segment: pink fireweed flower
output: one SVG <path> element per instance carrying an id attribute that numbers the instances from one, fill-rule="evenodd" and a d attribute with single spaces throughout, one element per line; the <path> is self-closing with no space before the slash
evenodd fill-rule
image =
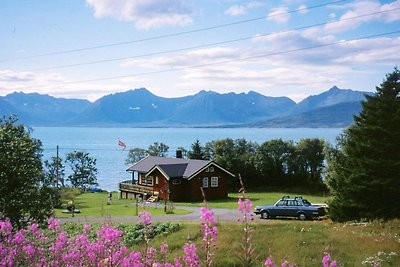
<path id="1" fill-rule="evenodd" d="M 286 261 L 285 261 L 281 263 L 281 267 L 292 267 L 295 265 L 291 264 L 290 264 Z"/>
<path id="2" fill-rule="evenodd" d="M 24 246 L 23 245 L 22 250 L 25 252 L 28 257 L 32 257 L 35 253 L 35 248 L 30 244 L 28 245 Z"/>
<path id="3" fill-rule="evenodd" d="M 166 254 L 168 251 L 168 246 L 169 248 L 168 244 L 164 243 L 163 243 L 160 248 L 160 253 L 162 254 Z"/>
<path id="4" fill-rule="evenodd" d="M 12 229 L 13 228 L 11 222 L 8 220 L 4 220 L 6 221 L 0 221 L 0 235 L 9 236 L 11 235 Z"/>
<path id="5" fill-rule="evenodd" d="M 85 232 L 87 232 L 91 230 L 91 226 L 86 224 L 85 223 L 84 227 L 83 227 Z"/>
<path id="6" fill-rule="evenodd" d="M 216 220 L 215 220 L 213 211 L 204 207 L 203 207 L 200 209 L 201 215 L 200 219 L 201 218 L 203 222 L 205 222 L 209 224 L 215 225 L 216 224 Z"/>
<path id="7" fill-rule="evenodd" d="M 106 242 L 110 242 L 118 244 L 120 241 L 120 237 L 122 237 L 123 233 L 123 232 L 115 228 L 111 227 L 108 225 L 104 225 L 98 230 L 97 235 L 100 239 L 106 241 Z"/>
<path id="8" fill-rule="evenodd" d="M 247 219 L 254 220 L 253 207 L 254 209 L 254 207 L 250 199 L 247 198 L 243 201 L 240 197 L 238 200 L 238 206 L 239 206 L 237 210 L 241 214 L 242 218 L 237 221 L 247 222 L 245 221 L 249 220 Z"/>
<path id="9" fill-rule="evenodd" d="M 196 267 L 200 267 L 199 257 L 197 254 L 197 250 L 196 246 L 192 243 L 186 243 L 183 248 L 184 252 L 183 260 L 185 261 L 185 266 Z"/>
<path id="10" fill-rule="evenodd" d="M 206 251 L 206 257 L 205 262 L 206 266 L 211 266 L 212 260 L 212 256 L 213 258 L 214 254 L 212 251 L 212 248 L 215 247 L 215 243 L 217 238 L 217 232 L 216 221 L 214 217 L 213 211 L 208 209 L 204 207 L 202 207 L 200 211 L 201 213 L 201 217 L 200 215 L 202 229 L 204 234 L 202 240 L 204 243 L 203 250 Z"/>
<path id="11" fill-rule="evenodd" d="M 49 218 L 48 221 L 48 229 L 53 229 L 57 231 L 61 231 L 60 222 L 61 221 L 54 218 Z"/>
<path id="12" fill-rule="evenodd" d="M 276 267 L 276 265 L 274 261 L 273 261 L 271 257 L 268 257 L 265 262 L 265 266 L 268 267 Z"/>
<path id="13" fill-rule="evenodd" d="M 141 224 L 143 224 L 145 226 L 149 225 L 149 223 L 150 225 L 152 221 L 151 214 L 149 212 L 145 211 L 139 213 L 139 217 L 142 219 Z"/>
<path id="14" fill-rule="evenodd" d="M 122 266 L 125 267 L 141 267 L 145 265 L 142 262 L 142 256 L 140 252 L 138 252 L 134 251 L 134 252 L 129 253 L 129 255 L 122 260 Z"/>
<path id="15" fill-rule="evenodd" d="M 337 262 L 335 261 L 330 262 L 331 258 L 329 254 L 327 254 L 323 257 L 322 261 L 323 265 L 323 267 L 335 267 L 337 266 Z"/>
<path id="16" fill-rule="evenodd" d="M 20 245 L 26 242 L 27 240 L 25 233 L 25 231 L 26 230 L 22 229 L 20 230 L 14 234 L 14 238 L 13 241 L 16 245 Z"/>

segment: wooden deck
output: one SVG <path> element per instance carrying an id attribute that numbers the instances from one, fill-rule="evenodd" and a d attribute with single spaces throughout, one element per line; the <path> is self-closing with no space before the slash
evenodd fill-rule
<path id="1" fill-rule="evenodd" d="M 145 186 L 134 184 L 133 184 L 131 180 L 127 180 L 120 183 L 119 182 L 119 187 L 120 191 L 133 193 L 138 194 L 145 194 L 152 195 L 153 193 L 153 187 L 149 186 Z"/>

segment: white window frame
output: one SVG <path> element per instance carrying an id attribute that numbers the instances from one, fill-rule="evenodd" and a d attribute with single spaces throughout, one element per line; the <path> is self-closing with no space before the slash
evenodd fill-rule
<path id="1" fill-rule="evenodd" d="M 155 184 L 158 185 L 159 184 L 159 180 L 158 176 L 155 176 Z"/>
<path id="2" fill-rule="evenodd" d="M 218 187 L 218 177 L 211 177 L 211 183 L 210 181 L 211 187 Z"/>
<path id="3" fill-rule="evenodd" d="M 204 188 L 208 188 L 209 186 L 208 177 L 203 177 L 202 180 L 202 187 Z"/>

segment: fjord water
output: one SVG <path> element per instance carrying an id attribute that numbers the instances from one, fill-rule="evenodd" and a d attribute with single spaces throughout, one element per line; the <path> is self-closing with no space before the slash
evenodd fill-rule
<path id="1" fill-rule="evenodd" d="M 83 151 L 88 152 L 90 156 L 97 159 L 98 176 L 97 177 L 100 188 L 111 191 L 118 189 L 118 183 L 124 180 L 130 179 L 130 175 L 125 171 L 129 166 L 125 164 L 129 149 L 138 147 L 142 148 L 146 148 L 155 142 L 161 142 L 169 146 L 169 152 L 170 156 L 175 156 L 175 152 L 178 147 L 182 147 L 189 150 L 193 142 L 198 138 L 202 145 L 209 141 L 228 138 L 236 139 L 241 138 L 260 144 L 271 139 L 279 138 L 296 142 L 303 138 L 321 138 L 334 145 L 336 137 L 344 130 L 341 128 L 105 128 L 83 127 L 33 127 L 32 137 L 42 140 L 43 154 L 43 159 L 49 159 L 53 156 L 56 156 L 56 147 L 59 146 L 59 155 L 64 161 L 67 153 L 75 151 Z M 127 147 L 125 150 L 118 145 L 118 140 L 123 141 Z M 69 174 L 68 166 L 66 166 L 66 174 Z"/>

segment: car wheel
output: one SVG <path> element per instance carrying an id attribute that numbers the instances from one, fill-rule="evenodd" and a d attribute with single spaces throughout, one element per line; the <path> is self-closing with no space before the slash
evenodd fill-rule
<path id="1" fill-rule="evenodd" d="M 304 221 L 306 220 L 306 215 L 303 213 L 299 213 L 298 216 L 299 220 Z"/>
<path id="2" fill-rule="evenodd" d="M 264 219 L 269 219 L 270 217 L 270 213 L 269 215 L 268 211 L 263 211 L 261 214 L 261 218 Z"/>

